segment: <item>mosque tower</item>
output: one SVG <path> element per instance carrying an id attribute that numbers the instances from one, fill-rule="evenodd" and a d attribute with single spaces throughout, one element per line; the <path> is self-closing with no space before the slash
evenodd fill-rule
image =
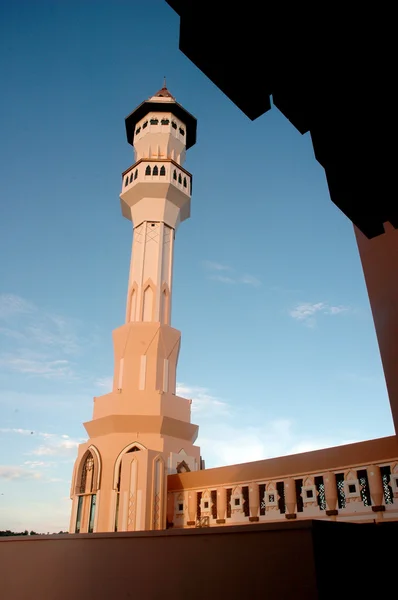
<path id="1" fill-rule="evenodd" d="M 196 142 L 196 119 L 179 104 L 167 89 L 165 81 L 163 88 L 148 100 L 139 105 L 125 120 L 128 141 L 134 148 L 136 162 L 122 174 L 121 206 L 123 215 L 133 222 L 133 243 L 126 304 L 126 323 L 113 332 L 114 356 L 113 391 L 94 399 L 93 419 L 84 424 L 90 440 L 80 445 L 72 479 L 71 496 L 73 502 L 70 526 L 70 533 L 127 531 L 164 529 L 166 525 L 167 474 L 201 469 L 200 448 L 194 445 L 199 427 L 191 423 L 191 401 L 176 395 L 176 373 L 181 333 L 171 326 L 172 277 L 175 234 L 180 223 L 190 216 L 192 177 L 183 167 L 186 151 Z"/>

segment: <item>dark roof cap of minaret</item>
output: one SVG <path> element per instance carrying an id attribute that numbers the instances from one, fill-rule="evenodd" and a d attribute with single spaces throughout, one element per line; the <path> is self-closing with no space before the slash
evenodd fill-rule
<path id="1" fill-rule="evenodd" d="M 186 148 L 188 149 L 194 145 L 196 141 L 196 136 L 197 122 L 196 118 L 183 108 L 175 99 L 166 86 L 166 80 L 164 80 L 164 85 L 157 93 L 148 100 L 139 105 L 131 114 L 127 116 L 125 120 L 127 139 L 129 144 L 134 145 L 134 139 L 136 124 L 150 112 L 170 112 L 185 124 L 186 130 Z"/>
<path id="2" fill-rule="evenodd" d="M 166 77 L 164 77 L 164 81 L 163 86 L 154 96 L 155 97 L 167 97 L 172 98 L 175 102 L 175 98 L 174 97 L 167 88 L 166 79 Z"/>

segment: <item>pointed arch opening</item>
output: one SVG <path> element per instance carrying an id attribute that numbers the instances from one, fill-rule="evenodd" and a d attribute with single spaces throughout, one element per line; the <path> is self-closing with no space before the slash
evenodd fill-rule
<path id="1" fill-rule="evenodd" d="M 155 176 L 158 176 L 159 172 L 158 167 L 156 164 L 153 168 L 153 173 L 151 173 Z"/>
<path id="2" fill-rule="evenodd" d="M 134 284 L 130 294 L 129 305 L 128 317 L 130 322 L 132 322 L 136 321 L 137 298 L 137 288 L 136 284 Z"/>
<path id="3" fill-rule="evenodd" d="M 162 289 L 161 300 L 160 321 L 163 324 L 169 324 L 169 292 L 166 286 Z"/>
<path id="4" fill-rule="evenodd" d="M 145 174 L 146 176 L 150 176 L 151 174 L 151 169 L 150 165 L 147 165 L 147 166 L 145 170 Z"/>
<path id="5" fill-rule="evenodd" d="M 164 486 L 165 466 L 163 458 L 159 455 L 154 458 L 153 467 L 153 484 L 152 507 L 152 529 L 155 530 L 163 529 L 164 509 Z"/>
<path id="6" fill-rule="evenodd" d="M 135 441 L 125 447 L 119 454 L 115 462 L 114 470 L 113 483 L 113 490 L 117 490 L 118 486 L 120 483 L 120 474 L 122 457 L 126 454 L 130 452 L 142 451 L 148 449 L 144 445 L 137 441 Z"/>
<path id="7" fill-rule="evenodd" d="M 166 170 L 164 165 L 162 165 L 160 169 L 160 176 L 165 176 L 166 174 Z"/>
<path id="8" fill-rule="evenodd" d="M 151 283 L 148 283 L 145 288 L 143 293 L 142 308 L 142 321 L 146 322 L 150 322 L 153 318 L 154 296 L 154 291 Z"/>
<path id="9" fill-rule="evenodd" d="M 122 486 L 122 459 L 126 454 L 139 451 L 146 450 L 146 447 L 138 442 L 133 442 L 125 447 L 119 454 L 115 462 L 113 476 L 113 488 L 115 496 L 114 503 L 113 521 L 113 525 L 114 531 L 118 531 L 120 499 L 121 492 Z M 134 463 L 138 462 L 134 458 Z"/>

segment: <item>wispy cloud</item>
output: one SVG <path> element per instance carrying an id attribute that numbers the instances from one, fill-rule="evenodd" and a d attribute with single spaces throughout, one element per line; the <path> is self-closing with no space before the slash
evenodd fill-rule
<path id="1" fill-rule="evenodd" d="M 232 268 L 229 266 L 221 263 L 210 261 L 204 261 L 203 264 L 206 269 L 213 271 L 232 271 Z"/>
<path id="2" fill-rule="evenodd" d="M 8 433 L 12 434 L 16 434 L 26 436 L 34 435 L 37 436 L 47 439 L 56 436 L 56 434 L 52 433 L 42 432 L 28 429 L 18 428 L 0 428 L 0 433 L 6 434 Z M 67 438 L 70 436 L 66 436 Z M 60 436 L 63 437 L 65 436 Z"/>
<path id="3" fill-rule="evenodd" d="M 239 284 L 257 287 L 261 285 L 261 281 L 255 276 L 245 273 L 237 273 L 235 269 L 227 265 L 221 263 L 210 261 L 204 261 L 203 265 L 208 274 L 209 279 L 227 284 Z M 225 274 L 222 273 L 229 273 Z"/>
<path id="4" fill-rule="evenodd" d="M 0 294 L 0 319 L 4 319 L 7 320 L 11 317 L 22 314 L 26 314 L 31 313 L 35 311 L 35 307 L 24 299 L 16 295 L 10 294 Z"/>
<path id="5" fill-rule="evenodd" d="M 306 325 L 312 327 L 316 324 L 316 316 L 320 315 L 333 316 L 348 312 L 350 307 L 339 305 L 331 305 L 325 302 L 311 303 L 307 302 L 299 304 L 289 311 L 290 316 L 297 321 L 303 322 Z"/>
<path id="6" fill-rule="evenodd" d="M 211 394 L 208 389 L 201 387 L 190 386 L 183 383 L 177 383 L 176 390 L 176 394 L 192 400 L 192 412 L 205 416 L 211 417 L 222 414 L 224 415 L 228 414 L 229 410 L 228 404 L 224 401 Z"/>
<path id="7" fill-rule="evenodd" d="M 28 468 L 19 466 L 10 466 L 0 465 L 0 478 L 8 480 L 16 480 L 39 479 L 42 475 L 38 472 Z"/>
<path id="8" fill-rule="evenodd" d="M 0 366 L 4 370 L 17 372 L 25 375 L 59 379 L 70 379 L 74 377 L 71 359 L 93 345 L 94 336 L 84 336 L 82 324 L 77 321 L 52 312 L 40 309 L 23 298 L 12 294 L 0 294 L 0 336 L 7 337 L 8 352 L 0 354 Z"/>
<path id="9" fill-rule="evenodd" d="M 215 467 L 241 463 L 306 452 L 349 443 L 358 440 L 348 439 L 345 435 L 325 436 L 308 436 L 296 431 L 292 421 L 285 419 L 266 420 L 255 426 L 249 426 L 236 424 L 235 420 L 230 423 L 204 423 L 200 429 L 198 443 L 201 448 L 201 453 L 205 460 L 207 467 Z"/>
<path id="10" fill-rule="evenodd" d="M 259 415 L 254 425 L 247 423 L 246 417 L 240 408 L 235 407 L 225 400 L 215 395 L 206 388 L 179 383 L 177 387 L 177 393 L 182 396 L 193 400 L 192 409 L 194 422 L 200 416 L 200 424 L 198 444 L 201 448 L 201 454 L 205 458 L 207 467 L 215 467 L 254 461 L 269 458 L 311 451 L 357 441 L 343 433 L 332 436 L 322 436 L 302 434 L 295 430 L 295 424 L 291 420 L 282 418 L 269 420 L 263 419 Z"/>
<path id="11" fill-rule="evenodd" d="M 25 465 L 31 469 L 35 469 L 48 468 L 52 467 L 55 463 L 52 462 L 35 460 L 36 461 L 25 461 L 24 464 Z"/>
<path id="12" fill-rule="evenodd" d="M 106 376 L 108 377 L 98 378 L 98 379 L 94 381 L 94 385 L 99 388 L 100 388 L 104 391 L 108 392 L 112 390 L 113 382 L 113 378 L 110 376 Z"/>
<path id="13" fill-rule="evenodd" d="M 46 378 L 62 378 L 67 377 L 71 378 L 73 375 L 69 361 L 64 359 L 56 360 L 47 360 L 46 356 L 39 356 L 34 359 L 32 358 L 23 358 L 19 356 L 5 354 L 0 357 L 0 366 L 5 367 L 9 370 L 24 374 L 35 375 L 42 376 Z"/>
<path id="14" fill-rule="evenodd" d="M 13 433 L 23 435 L 33 435 L 34 432 L 30 430 L 26 429 L 18 428 L 0 428 L 0 433 Z"/>
<path id="15" fill-rule="evenodd" d="M 65 435 L 59 436 L 55 435 L 48 438 L 45 443 L 42 444 L 30 452 L 30 454 L 43 457 L 46 456 L 75 456 L 79 444 L 86 440 L 82 439 L 74 439 Z"/>
<path id="16" fill-rule="evenodd" d="M 210 275 L 209 279 L 223 283 L 230 284 L 236 284 L 237 282 L 234 278 L 218 274 L 212 274 L 214 275 Z"/>
<path id="17" fill-rule="evenodd" d="M 62 434 L 38 431 L 20 428 L 0 428 L 0 434 L 13 434 L 32 437 L 32 439 L 40 438 L 44 441 L 38 446 L 25 454 L 39 456 L 74 456 L 78 445 L 87 440 L 83 438 L 73 438 L 66 434 Z M 23 464 L 35 465 L 38 466 L 38 461 L 28 461 Z"/>
<path id="18" fill-rule="evenodd" d="M 251 275 L 245 274 L 247 275 L 243 275 L 239 278 L 238 279 L 238 283 L 240 283 L 257 287 L 261 285 L 261 281 L 257 278 Z"/>

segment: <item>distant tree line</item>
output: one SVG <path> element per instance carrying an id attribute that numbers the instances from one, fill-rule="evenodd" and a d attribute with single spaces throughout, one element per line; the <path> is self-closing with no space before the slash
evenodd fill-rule
<path id="1" fill-rule="evenodd" d="M 38 533 L 34 531 L 30 531 L 26 530 L 22 532 L 14 532 L 10 530 L 6 530 L 4 531 L 0 531 L 0 537 L 19 536 L 26 536 L 47 535 L 55 535 L 66 534 L 69 532 L 65 531 L 60 531 L 57 533 L 50 534 L 49 532 L 45 533 Z"/>

